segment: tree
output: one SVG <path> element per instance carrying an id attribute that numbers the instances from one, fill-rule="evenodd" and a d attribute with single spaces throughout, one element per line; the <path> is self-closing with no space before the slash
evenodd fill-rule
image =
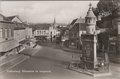
<path id="1" fill-rule="evenodd" d="M 112 15 L 115 10 L 119 8 L 120 4 L 120 0 L 100 0 L 97 5 L 97 8 L 93 8 L 93 10 L 96 16 L 97 15 L 102 15 L 103 17 L 106 16 Z"/>

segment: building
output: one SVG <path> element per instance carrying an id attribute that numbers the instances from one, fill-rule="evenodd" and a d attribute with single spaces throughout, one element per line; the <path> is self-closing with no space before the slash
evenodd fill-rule
<path id="1" fill-rule="evenodd" d="M 6 53 L 16 53 L 17 52 L 16 47 L 20 45 L 18 43 L 14 38 L 14 28 L 15 24 L 12 22 L 5 20 L 7 18 L 1 14 L 0 15 L 0 54 L 2 55 Z"/>
<path id="2" fill-rule="evenodd" d="M 80 18 L 82 17 L 73 20 L 70 25 L 69 30 L 69 36 L 70 46 L 77 48 L 82 48 L 80 47 L 81 41 L 81 36 L 82 34 L 86 34 L 88 32 L 92 34 L 95 32 L 96 26 L 95 28 L 96 24 L 96 17 L 93 12 L 92 10 L 92 6 L 90 3 L 89 8 L 87 14 L 85 18 Z"/>
<path id="3" fill-rule="evenodd" d="M 45 39 L 49 39 L 50 38 L 49 31 L 50 24 L 35 24 L 37 25 L 32 25 L 34 30 L 33 33 L 34 33 L 34 37 L 38 40 L 40 40 L 44 38 Z"/>
<path id="4" fill-rule="evenodd" d="M 49 34 L 51 42 L 55 41 L 56 40 L 56 36 L 57 38 L 60 34 L 60 32 L 58 28 L 56 27 L 58 26 L 56 22 L 56 21 L 55 17 L 54 20 L 53 25 L 52 23 L 49 29 Z"/>
<path id="5" fill-rule="evenodd" d="M 22 49 L 26 47 L 26 43 L 27 45 L 30 41 L 30 38 L 32 38 L 32 28 L 29 28 L 28 25 L 25 24 L 20 20 L 21 19 L 15 16 L 6 17 L 2 15 L 0 17 L 0 36 L 1 34 L 0 39 L 0 49 L 1 55 L 6 54 L 8 55 L 9 54 L 17 53 L 21 51 Z"/>
<path id="6" fill-rule="evenodd" d="M 69 44 L 69 26 L 66 27 L 62 26 L 64 27 L 60 27 L 60 39 L 61 41 L 59 42 L 63 43 L 61 44 L 67 46 L 68 48 Z"/>
<path id="7" fill-rule="evenodd" d="M 33 29 L 34 36 L 37 40 L 41 40 L 45 39 L 53 41 L 57 40 L 56 39 L 56 38 L 60 33 L 59 28 L 58 30 L 57 25 L 55 20 L 54 18 L 54 22 L 51 24 L 46 23 L 36 24 L 31 25 L 31 26 Z"/>
<path id="8" fill-rule="evenodd" d="M 86 24 L 84 22 L 86 21 L 82 18 L 76 18 L 78 19 L 74 19 L 71 23 L 69 29 L 69 38 L 70 46 L 72 46 L 77 47 L 78 45 L 79 40 L 82 33 L 86 32 Z"/>
<path id="9" fill-rule="evenodd" d="M 14 39 L 19 43 L 19 47 L 17 47 L 18 51 L 21 51 L 27 47 L 32 45 L 31 41 L 32 42 L 31 40 L 33 39 L 32 27 L 31 29 L 28 24 L 26 24 L 23 22 L 22 21 L 18 16 L 10 16 L 12 17 L 7 17 L 7 18 L 13 22 L 14 24 L 15 22 L 14 33 Z M 9 18 L 10 18 L 11 19 L 9 19 Z"/>

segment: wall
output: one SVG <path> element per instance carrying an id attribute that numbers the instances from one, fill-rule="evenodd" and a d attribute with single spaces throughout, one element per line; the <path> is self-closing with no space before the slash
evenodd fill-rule
<path id="1" fill-rule="evenodd" d="M 26 32 L 26 37 L 28 38 L 32 38 L 33 36 L 32 32 L 32 28 L 27 27 L 25 30 Z"/>
<path id="2" fill-rule="evenodd" d="M 35 36 L 49 36 L 49 30 L 35 30 L 34 33 Z"/>
<path id="3" fill-rule="evenodd" d="M 26 36 L 26 33 L 25 29 L 21 29 L 19 30 L 14 30 L 14 39 L 18 41 L 16 42 L 21 42 L 19 41 L 25 40 Z"/>
<path id="4" fill-rule="evenodd" d="M 0 42 L 1 42 L 13 39 L 13 34 L 14 36 L 13 32 L 14 23 L 13 25 L 13 23 L 5 22 L 0 22 Z"/>

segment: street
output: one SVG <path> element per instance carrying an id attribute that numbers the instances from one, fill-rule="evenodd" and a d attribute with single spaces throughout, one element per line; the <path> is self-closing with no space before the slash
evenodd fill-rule
<path id="1" fill-rule="evenodd" d="M 25 53 L 24 55 L 22 54 L 17 54 L 19 55 L 23 55 L 19 57 L 16 60 L 8 62 L 14 64 L 13 66 L 9 67 L 10 65 L 6 64 L 8 65 L 7 67 L 5 66 L 4 65 L 0 68 L 3 70 L 8 70 L 0 74 L 0 79 L 31 79 L 120 79 L 120 64 L 115 64 L 111 63 L 111 70 L 112 74 L 111 76 L 99 77 L 94 78 L 94 77 L 81 73 L 67 69 L 67 66 L 72 59 L 72 53 L 66 52 L 62 50 L 49 47 L 42 46 L 38 46 L 35 48 L 31 48 L 27 49 L 21 53 Z M 19 62 L 21 63 L 18 63 Z"/>

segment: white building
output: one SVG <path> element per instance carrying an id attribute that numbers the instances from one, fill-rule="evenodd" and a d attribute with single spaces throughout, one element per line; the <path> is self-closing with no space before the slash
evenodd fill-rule
<path id="1" fill-rule="evenodd" d="M 55 40 L 56 36 L 60 34 L 60 32 L 57 28 L 57 25 L 54 18 L 54 23 L 52 24 L 36 24 L 32 25 L 33 29 L 34 29 L 33 34 L 34 32 L 34 38 L 35 36 L 37 40 L 38 38 L 38 40 L 42 38 L 43 37 L 48 38 L 46 39 L 53 41 L 51 40 Z"/>
<path id="2" fill-rule="evenodd" d="M 34 36 L 37 40 L 41 40 L 41 39 L 45 38 L 49 39 L 49 30 L 50 24 L 34 24 L 36 25 L 32 25 L 33 29 Z"/>

